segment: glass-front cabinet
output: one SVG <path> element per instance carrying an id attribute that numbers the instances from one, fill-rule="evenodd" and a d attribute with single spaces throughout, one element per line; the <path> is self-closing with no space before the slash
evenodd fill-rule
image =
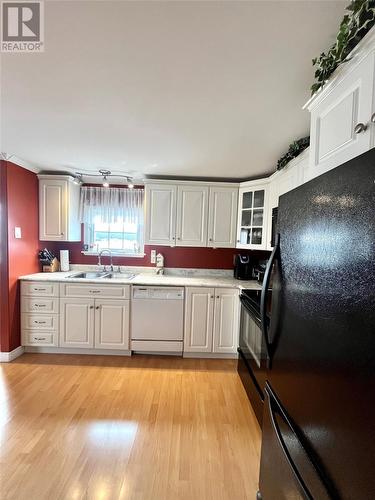
<path id="1" fill-rule="evenodd" d="M 249 187 L 244 187 L 239 190 L 239 202 L 238 215 L 237 238 L 237 248 L 256 249 L 266 249 L 267 223 L 267 212 L 268 190 L 268 185 L 259 183 L 259 181 L 249 182 Z"/>

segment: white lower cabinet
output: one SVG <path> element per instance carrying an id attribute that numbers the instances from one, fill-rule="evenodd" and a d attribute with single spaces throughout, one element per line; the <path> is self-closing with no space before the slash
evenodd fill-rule
<path id="1" fill-rule="evenodd" d="M 184 352 L 191 353 L 225 353 L 227 354 L 236 353 L 238 341 L 239 315 L 239 301 L 237 289 L 219 288 L 187 287 L 186 291 Z"/>
<path id="2" fill-rule="evenodd" d="M 59 330 L 59 288 L 57 283 L 26 282 L 22 282 L 21 287 L 21 342 L 23 346 L 33 346 L 56 347 L 58 344 Z"/>
<path id="3" fill-rule="evenodd" d="M 103 349 L 118 349 L 125 350 L 129 349 L 129 301 L 112 300 L 106 299 L 95 299 L 95 347 Z"/>
<path id="4" fill-rule="evenodd" d="M 215 289 L 215 302 L 214 317 L 213 340 L 213 353 L 233 353 L 237 352 L 238 343 L 239 321 L 239 298 L 238 290 L 234 289 Z"/>
<path id="5" fill-rule="evenodd" d="M 184 349 L 185 352 L 212 352 L 213 321 L 214 307 L 214 294 L 215 292 L 213 288 L 205 288 L 195 287 L 186 289 L 185 316 Z"/>
<path id="6" fill-rule="evenodd" d="M 60 301 L 60 347 L 89 348 L 94 348 L 94 299 L 72 298 L 62 298 Z"/>

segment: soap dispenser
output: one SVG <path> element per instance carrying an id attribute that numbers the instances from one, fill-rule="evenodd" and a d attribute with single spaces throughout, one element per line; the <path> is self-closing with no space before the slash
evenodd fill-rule
<path id="1" fill-rule="evenodd" d="M 160 253 L 158 253 L 156 257 L 156 267 L 158 268 L 157 273 L 158 274 L 164 274 L 164 256 Z"/>

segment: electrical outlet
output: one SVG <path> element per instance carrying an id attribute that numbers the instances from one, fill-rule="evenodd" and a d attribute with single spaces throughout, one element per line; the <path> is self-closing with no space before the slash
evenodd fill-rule
<path id="1" fill-rule="evenodd" d="M 155 264 L 156 262 L 156 250 L 151 250 L 151 264 Z"/>
<path id="2" fill-rule="evenodd" d="M 22 238 L 22 234 L 21 227 L 15 227 L 14 230 L 14 234 L 16 239 L 20 239 Z"/>

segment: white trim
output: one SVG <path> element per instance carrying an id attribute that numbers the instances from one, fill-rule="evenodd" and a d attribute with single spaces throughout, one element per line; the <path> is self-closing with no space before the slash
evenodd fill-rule
<path id="1" fill-rule="evenodd" d="M 204 352 L 200 353 L 194 352 L 184 352 L 183 355 L 184 358 L 193 358 L 224 359 L 237 359 L 239 354 L 235 353 L 208 353 Z"/>
<path id="2" fill-rule="evenodd" d="M 15 155 L 10 155 L 9 159 L 4 161 L 6 161 L 12 163 L 25 169 L 37 174 L 41 171 L 41 168 L 27 161 L 22 159 Z"/>
<path id="3" fill-rule="evenodd" d="M 187 180 L 163 179 L 154 179 L 148 178 L 143 181 L 145 186 L 152 184 L 157 184 L 164 185 L 162 184 L 173 185 L 186 185 L 191 186 L 191 185 L 195 186 L 230 187 L 240 187 L 240 182 L 231 182 L 223 181 L 225 182 L 215 181 L 203 181 L 191 179 L 192 180 Z"/>
<path id="4" fill-rule="evenodd" d="M 130 254 L 113 251 L 111 251 L 113 257 L 114 256 L 118 257 L 135 258 L 143 258 L 147 255 L 144 253 L 134 254 Z M 98 256 L 99 254 L 98 252 L 94 251 L 81 251 L 81 255 L 82 254 L 89 256 Z M 108 255 L 103 255 L 103 257 L 108 257 Z"/>
<path id="5" fill-rule="evenodd" d="M 126 356 L 131 356 L 131 351 L 129 350 L 99 349 L 74 348 L 52 347 L 26 346 L 24 352 L 29 353 L 37 353 L 60 354 L 73 354 L 96 355 L 103 355 Z"/>
<path id="6" fill-rule="evenodd" d="M 258 179 L 241 182 L 239 185 L 240 189 L 242 188 L 251 187 L 255 187 L 259 185 L 267 185 L 270 181 L 270 177 L 263 177 Z"/>
<path id="7" fill-rule="evenodd" d="M 20 346 L 9 352 L 0 352 L 0 362 L 10 362 L 12 361 L 23 354 L 24 352 L 24 347 L 22 346 Z"/>

